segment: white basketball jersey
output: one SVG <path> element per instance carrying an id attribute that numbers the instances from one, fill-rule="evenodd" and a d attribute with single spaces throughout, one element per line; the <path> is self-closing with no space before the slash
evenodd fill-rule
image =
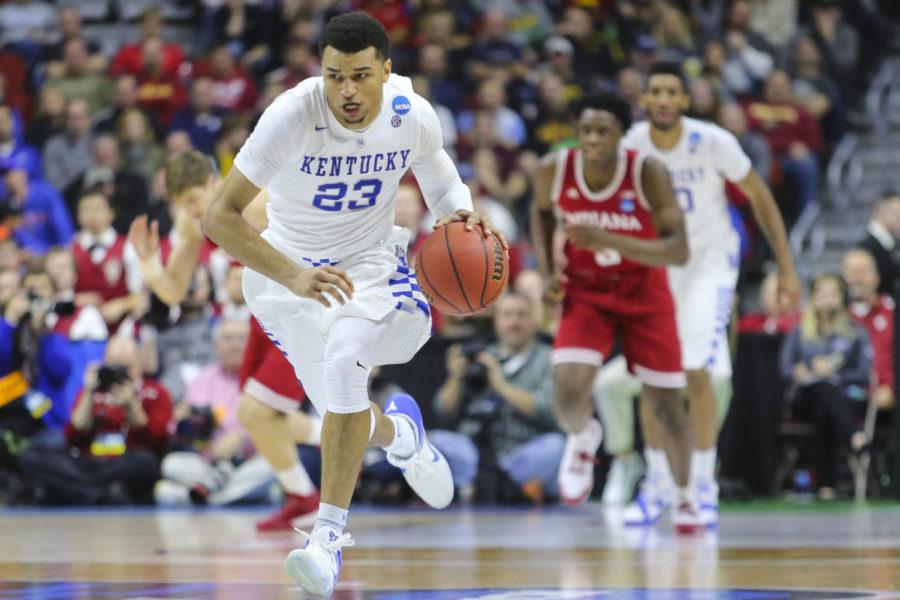
<path id="1" fill-rule="evenodd" d="M 684 213 L 689 246 L 692 252 L 713 245 L 723 245 L 733 252 L 737 250 L 737 236 L 731 224 L 725 192 L 725 181 L 737 182 L 743 180 L 751 170 L 751 162 L 731 133 L 711 123 L 689 118 L 683 118 L 683 134 L 676 146 L 669 150 L 661 150 L 654 145 L 650 137 L 650 124 L 646 121 L 635 123 L 620 142 L 627 148 L 633 148 L 660 160 L 670 172 L 676 199 Z"/>
<path id="2" fill-rule="evenodd" d="M 341 125 L 327 106 L 323 77 L 309 78 L 278 97 L 266 111 L 235 159 L 235 166 L 257 187 L 268 187 L 270 199 L 267 210 L 269 225 L 265 237 L 294 256 L 323 257 L 345 257 L 387 239 L 393 230 L 395 193 L 405 172 L 442 152 L 442 135 L 438 118 L 430 104 L 414 93 L 409 79 L 392 74 L 385 85 L 382 107 L 374 121 L 363 131 L 350 130 Z M 451 186 L 459 181 L 458 172 L 441 172 Z"/>

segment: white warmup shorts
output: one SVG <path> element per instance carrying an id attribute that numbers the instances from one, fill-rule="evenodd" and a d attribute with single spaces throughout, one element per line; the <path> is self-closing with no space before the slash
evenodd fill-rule
<path id="1" fill-rule="evenodd" d="M 676 318 L 681 345 L 684 370 L 709 370 L 713 375 L 726 376 L 731 375 L 731 361 L 727 343 L 727 328 L 730 320 L 735 289 L 739 272 L 739 255 L 737 250 L 713 244 L 693 251 L 687 265 L 668 268 L 669 282 L 676 306 Z"/>
<path id="2" fill-rule="evenodd" d="M 335 266 L 348 274 L 354 285 L 354 298 L 342 306 L 329 296 L 331 305 L 328 309 L 315 300 L 299 297 L 280 284 L 248 268 L 243 274 L 243 292 L 247 304 L 263 328 L 277 346 L 285 353 L 310 400 L 320 415 L 324 415 L 327 408 L 324 383 L 325 349 L 331 327 L 341 317 L 359 317 L 377 322 L 388 321 L 390 325 L 374 343 L 376 362 L 365 367 L 407 363 L 432 335 L 432 323 L 429 306 L 406 259 L 408 230 L 396 227 L 392 235 L 378 246 L 344 257 L 315 257 L 301 256 L 266 231 L 261 235 L 281 252 L 304 267 Z"/>

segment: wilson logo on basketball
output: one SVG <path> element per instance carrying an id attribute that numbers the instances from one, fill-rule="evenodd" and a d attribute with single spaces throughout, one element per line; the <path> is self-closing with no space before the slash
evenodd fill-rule
<path id="1" fill-rule="evenodd" d="M 492 244 L 494 261 L 493 259 L 493 266 L 491 278 L 494 281 L 501 281 L 504 276 L 504 265 L 505 267 L 504 255 L 502 247 L 498 240 L 495 237 Z"/>

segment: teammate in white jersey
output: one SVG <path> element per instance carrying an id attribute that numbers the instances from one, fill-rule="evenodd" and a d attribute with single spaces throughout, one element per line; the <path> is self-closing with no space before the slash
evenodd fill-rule
<path id="1" fill-rule="evenodd" d="M 384 414 L 368 400 L 366 387 L 372 366 L 407 362 L 431 335 L 431 318 L 427 304 L 405 259 L 408 231 L 394 226 L 394 196 L 403 173 L 412 168 L 438 224 L 465 220 L 469 229 L 480 223 L 489 236 L 494 227 L 472 208 L 471 196 L 444 149 L 438 116 L 428 102 L 413 92 L 410 80 L 392 74 L 387 33 L 377 21 L 362 13 L 352 13 L 329 20 L 320 41 L 324 77 L 309 78 L 277 98 L 264 113 L 223 182 L 206 219 L 207 233 L 227 252 L 245 264 L 244 290 L 247 303 L 260 323 L 287 354 L 312 403 L 324 418 L 321 440 L 323 467 L 320 510 L 306 547 L 290 553 L 284 567 L 306 592 L 330 595 L 340 573 L 341 547 L 353 542 L 344 532 L 350 500 L 367 445 L 384 447 L 389 461 L 401 468 L 408 483 L 427 504 L 440 509 L 452 501 L 453 483 L 446 460 L 427 440 L 418 407 L 411 397 L 398 393 L 387 400 Z M 269 187 L 268 228 L 260 236 L 240 214 L 262 187 Z"/>
<path id="2" fill-rule="evenodd" d="M 677 63 L 658 63 L 650 69 L 641 102 L 650 120 L 634 125 L 622 140 L 622 145 L 659 158 L 670 172 L 676 197 L 685 215 L 690 257 L 686 265 L 669 267 L 669 280 L 675 300 L 694 442 L 691 465 L 691 479 L 703 520 L 710 526 L 716 526 L 718 517 L 718 487 L 715 481 L 716 445 L 718 430 L 715 398 L 709 372 L 717 370 L 715 360 L 730 360 L 729 354 L 716 352 L 729 321 L 740 260 L 738 238 L 731 225 L 725 192 L 725 181 L 733 182 L 748 196 L 754 215 L 773 251 L 778 270 L 778 291 L 780 308 L 791 311 L 799 302 L 802 292 L 791 254 L 783 221 L 771 192 L 732 134 L 714 124 L 684 117 L 690 98 L 684 75 Z M 626 516 L 628 522 L 653 522 L 666 503 L 656 492 L 658 486 L 646 485 Z M 654 467 L 666 468 L 661 450 L 654 458 L 655 443 L 652 424 L 645 428 L 650 449 L 647 482 L 652 483 L 658 476 Z"/>

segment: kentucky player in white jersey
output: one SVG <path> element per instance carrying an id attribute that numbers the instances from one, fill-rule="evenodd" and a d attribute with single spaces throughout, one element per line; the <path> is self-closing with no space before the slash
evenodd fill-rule
<path id="1" fill-rule="evenodd" d="M 650 69 L 641 101 L 650 120 L 634 125 L 622 140 L 623 145 L 658 158 L 670 171 L 676 197 L 685 215 L 690 257 L 686 265 L 669 267 L 669 280 L 675 300 L 683 363 L 687 376 L 687 390 L 694 444 L 691 465 L 691 479 L 703 520 L 710 526 L 716 526 L 718 515 L 718 487 L 715 481 L 716 446 L 718 432 L 715 397 L 709 373 L 723 370 L 724 365 L 716 365 L 716 361 L 730 360 L 728 353 L 719 352 L 729 320 L 740 261 L 738 237 L 731 225 L 725 192 L 725 181 L 735 183 L 748 197 L 755 217 L 772 249 L 777 266 L 779 302 L 782 310 L 789 310 L 798 304 L 802 292 L 793 262 L 783 221 L 772 194 L 732 134 L 714 124 L 682 116 L 691 101 L 685 79 L 678 63 L 658 63 Z M 660 487 L 652 484 L 659 474 L 654 472 L 656 466 L 666 467 L 661 451 L 655 459 L 650 451 L 647 482 L 636 502 L 626 513 L 626 522 L 653 522 L 666 504 L 659 496 Z M 651 439 L 647 446 L 658 448 Z"/>
<path id="2" fill-rule="evenodd" d="M 439 119 L 429 103 L 413 92 L 410 80 L 392 74 L 387 33 L 377 21 L 360 12 L 334 18 L 324 27 L 320 47 L 324 77 L 309 78 L 278 97 L 264 113 L 222 183 L 206 219 L 207 234 L 227 252 L 245 264 L 244 295 L 258 321 L 288 357 L 312 403 L 323 417 L 321 502 L 315 526 L 305 548 L 290 552 L 284 567 L 307 593 L 330 595 L 341 571 L 342 547 L 353 541 L 342 531 L 366 446 L 385 447 L 389 462 L 401 468 L 408 483 L 427 504 L 440 509 L 451 502 L 454 488 L 447 461 L 427 440 L 417 402 L 403 393 L 389 397 L 383 414 L 367 397 L 367 380 L 373 366 L 407 362 L 431 335 L 430 309 L 405 259 L 408 231 L 394 226 L 394 196 L 402 176 L 412 168 L 438 224 L 465 220 L 470 229 L 480 222 L 488 236 L 494 227 L 472 208 L 471 196 L 443 148 Z M 263 187 L 269 187 L 268 228 L 260 235 L 242 219 L 241 212 Z"/>

